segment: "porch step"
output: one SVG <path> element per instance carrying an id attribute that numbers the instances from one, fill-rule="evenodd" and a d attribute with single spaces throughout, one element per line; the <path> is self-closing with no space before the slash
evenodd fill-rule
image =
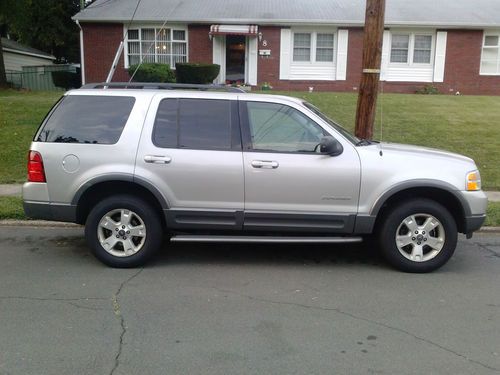
<path id="1" fill-rule="evenodd" d="M 170 242 L 219 242 L 242 243 L 358 243 L 363 241 L 362 237 L 300 237 L 290 236 L 286 237 L 262 236 L 235 236 L 213 235 L 176 235 L 170 238 Z"/>

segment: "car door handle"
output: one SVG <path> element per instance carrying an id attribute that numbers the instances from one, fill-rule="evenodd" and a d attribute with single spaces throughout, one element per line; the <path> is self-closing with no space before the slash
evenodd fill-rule
<path id="1" fill-rule="evenodd" d="M 254 160 L 251 163 L 251 165 L 255 168 L 271 169 L 275 169 L 279 167 L 279 163 L 276 161 L 255 160 Z"/>
<path id="2" fill-rule="evenodd" d="M 144 161 L 147 163 L 163 164 L 167 164 L 171 162 L 172 158 L 168 156 L 158 155 L 145 155 L 144 157 Z"/>

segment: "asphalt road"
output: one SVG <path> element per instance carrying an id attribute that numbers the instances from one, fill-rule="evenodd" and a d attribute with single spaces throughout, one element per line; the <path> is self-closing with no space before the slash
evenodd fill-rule
<path id="1" fill-rule="evenodd" d="M 146 269 L 116 270 L 101 265 L 87 251 L 81 229 L 0 227 L 0 374 L 362 374 L 500 374 L 500 235 L 476 235 L 471 241 L 461 239 L 456 254 L 446 266 L 437 272 L 424 275 L 405 274 L 392 270 L 367 246 L 306 246 L 178 245 L 167 247 Z"/>

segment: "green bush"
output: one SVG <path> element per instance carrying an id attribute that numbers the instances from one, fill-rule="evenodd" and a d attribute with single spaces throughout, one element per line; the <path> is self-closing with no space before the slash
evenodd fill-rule
<path id="1" fill-rule="evenodd" d="M 205 84 L 212 83 L 214 79 L 218 76 L 220 69 L 220 65 L 214 64 L 183 63 L 176 63 L 176 74 L 178 83 Z"/>
<path id="2" fill-rule="evenodd" d="M 175 74 L 170 68 L 169 64 L 149 63 L 142 63 L 139 68 L 135 74 L 133 81 L 138 82 L 144 82 L 167 83 L 171 83 L 175 82 Z M 129 67 L 128 72 L 131 77 L 137 69 L 138 64 Z"/>
<path id="3" fill-rule="evenodd" d="M 63 89 L 68 90 L 72 88 L 79 88 L 81 85 L 81 77 L 79 71 L 75 72 L 65 71 L 51 71 L 52 76 L 52 80 L 55 86 Z"/>

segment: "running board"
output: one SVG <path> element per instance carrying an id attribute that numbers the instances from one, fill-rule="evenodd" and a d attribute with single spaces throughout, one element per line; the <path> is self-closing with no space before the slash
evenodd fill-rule
<path id="1" fill-rule="evenodd" d="M 217 242 L 240 243 L 358 243 L 363 241 L 362 237 L 291 237 L 293 236 L 285 237 L 259 236 L 232 236 L 210 235 L 177 235 L 170 238 L 170 242 Z"/>

